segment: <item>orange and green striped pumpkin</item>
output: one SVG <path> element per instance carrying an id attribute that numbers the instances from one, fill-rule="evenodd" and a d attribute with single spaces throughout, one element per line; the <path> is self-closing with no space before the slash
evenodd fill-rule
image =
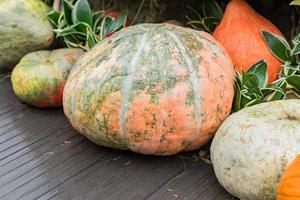
<path id="1" fill-rule="evenodd" d="M 208 141 L 225 118 L 229 115 L 233 98 L 233 79 L 234 75 L 233 64 L 224 49 L 209 34 L 169 24 L 142 24 L 126 28 L 118 32 L 111 37 L 104 40 L 94 48 L 80 58 L 72 70 L 65 86 L 63 100 L 64 112 L 75 129 L 97 144 L 108 147 L 126 150 L 127 149 L 143 154 L 166 155 L 171 155 L 179 152 L 197 149 Z"/>

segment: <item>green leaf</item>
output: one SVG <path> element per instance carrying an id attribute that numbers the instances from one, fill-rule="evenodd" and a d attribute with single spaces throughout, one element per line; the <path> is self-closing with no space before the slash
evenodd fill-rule
<path id="1" fill-rule="evenodd" d="M 63 37 L 66 43 L 66 41 L 67 41 L 78 44 L 80 43 L 80 40 L 76 37 L 75 36 L 77 35 L 72 34 L 74 35 L 70 34 L 72 35 L 64 35 Z"/>
<path id="2" fill-rule="evenodd" d="M 244 105 L 244 108 L 252 106 L 258 104 L 266 102 L 266 100 L 262 99 L 254 99 L 248 102 L 248 103 Z"/>
<path id="3" fill-rule="evenodd" d="M 219 21 L 220 20 L 214 17 L 204 17 L 198 20 L 191 20 L 188 22 L 187 23 L 188 26 L 190 26 L 195 29 L 200 30 L 204 30 L 208 32 L 213 32 L 211 31 L 215 29 L 214 28 L 218 25 Z"/>
<path id="4" fill-rule="evenodd" d="M 74 43 L 65 39 L 65 42 L 68 47 L 73 48 L 79 48 L 80 46 L 80 44 L 76 43 Z"/>
<path id="5" fill-rule="evenodd" d="M 293 55 L 297 55 L 300 54 L 300 32 L 292 41 L 294 45 L 294 49 L 293 47 L 291 54 Z"/>
<path id="6" fill-rule="evenodd" d="M 295 0 L 291 2 L 290 5 L 295 5 L 300 6 L 300 0 Z"/>
<path id="7" fill-rule="evenodd" d="M 82 34 L 83 38 L 86 38 L 86 31 L 84 32 L 79 30 L 82 29 L 88 30 L 89 29 L 89 25 L 88 25 L 84 23 L 79 23 L 75 24 L 71 26 L 69 26 L 63 29 L 59 29 L 61 30 L 56 29 L 55 31 L 58 35 L 59 36 L 73 35 L 77 35 L 77 38 L 80 34 L 81 36 Z"/>
<path id="8" fill-rule="evenodd" d="M 72 19 L 72 14 L 73 6 L 69 1 L 65 0 L 63 0 L 63 8 L 64 18 L 67 25 L 71 25 L 73 24 Z"/>
<path id="9" fill-rule="evenodd" d="M 241 94 L 241 90 L 240 86 L 236 81 L 235 86 L 234 100 L 233 103 L 233 110 L 236 112 L 240 110 L 241 108 L 241 98 L 242 98 Z"/>
<path id="10" fill-rule="evenodd" d="M 290 52 L 294 55 L 300 54 L 300 42 L 296 44 L 292 50 L 292 52 Z"/>
<path id="11" fill-rule="evenodd" d="M 268 95 L 274 92 L 281 92 L 282 94 L 283 90 L 279 87 L 278 87 L 275 85 L 272 86 L 271 85 L 267 86 L 267 87 L 262 89 L 261 92 L 262 90 L 263 94 L 267 96 Z"/>
<path id="12" fill-rule="evenodd" d="M 295 89 L 299 91 L 300 91 L 300 75 L 294 75 L 286 78 L 286 82 Z"/>
<path id="13" fill-rule="evenodd" d="M 49 21 L 56 27 L 58 27 L 60 21 L 61 15 L 62 15 L 64 14 L 58 11 L 54 11 L 54 10 L 50 12 L 47 14 L 47 16 Z"/>
<path id="14" fill-rule="evenodd" d="M 110 16 L 106 16 L 103 20 L 105 24 L 104 25 L 103 30 L 103 36 L 105 37 L 107 34 L 115 32 L 122 28 L 126 26 L 127 17 L 127 13 L 123 13 L 115 20 L 111 17 Z"/>
<path id="15" fill-rule="evenodd" d="M 218 21 L 219 23 L 219 21 L 222 17 L 223 15 L 223 11 L 219 4 L 214 0 L 208 0 L 210 1 L 205 0 L 203 1 L 202 2 L 202 11 L 205 17 L 213 17 L 217 19 Z"/>
<path id="16" fill-rule="evenodd" d="M 245 108 L 245 107 L 247 104 L 255 99 L 260 99 L 254 96 L 252 96 L 248 97 L 242 94 L 241 97 L 240 107 L 241 109 Z"/>
<path id="17" fill-rule="evenodd" d="M 292 71 L 293 71 L 290 66 L 292 64 L 289 62 L 285 62 L 283 66 L 283 72 L 284 76 L 287 76 L 292 75 Z"/>
<path id="18" fill-rule="evenodd" d="M 268 81 L 268 79 L 267 64 L 263 59 L 252 66 L 247 72 L 248 73 L 250 73 L 255 74 L 258 80 L 258 84 L 259 88 L 262 88 L 266 86 Z"/>
<path id="19" fill-rule="evenodd" d="M 266 97 L 266 101 L 273 101 L 280 100 L 284 99 L 286 95 L 281 91 L 274 91 Z"/>
<path id="20" fill-rule="evenodd" d="M 98 11 L 94 13 L 93 16 L 93 29 L 95 33 L 97 29 L 97 28 L 100 24 L 101 20 L 101 18 L 104 14 L 104 11 Z"/>
<path id="21" fill-rule="evenodd" d="M 285 77 L 286 77 L 290 76 L 295 75 L 295 74 L 300 72 L 300 65 L 294 65 L 290 62 L 285 62 L 287 63 L 284 63 L 283 67 L 283 71 L 282 69 L 284 76 Z"/>
<path id="22" fill-rule="evenodd" d="M 264 31 L 262 31 L 262 34 L 264 38 L 267 43 L 269 48 L 273 54 L 275 56 L 280 60 L 283 62 L 289 61 L 291 59 L 290 52 L 291 54 L 291 49 L 289 45 L 285 40 L 285 39 L 277 35 Z"/>
<path id="23" fill-rule="evenodd" d="M 284 99 L 286 95 L 286 87 L 287 85 L 284 79 L 282 79 L 282 80 L 274 84 L 268 85 L 266 88 L 262 89 L 262 91 L 265 95 L 265 99 L 268 101 L 272 101 Z"/>
<path id="24" fill-rule="evenodd" d="M 259 87 L 259 83 L 258 79 L 255 74 L 252 74 L 243 72 L 242 77 L 242 93 L 244 94 L 248 93 L 249 95 L 253 95 L 255 94 L 259 96 L 262 95 L 262 94 Z"/>
<path id="25" fill-rule="evenodd" d="M 202 19 L 202 24 L 206 31 L 211 32 L 218 24 L 220 20 L 214 17 L 206 17 Z"/>
<path id="26" fill-rule="evenodd" d="M 78 0 L 75 4 L 72 13 L 72 19 L 73 23 L 75 23 L 82 22 L 87 24 L 91 26 L 91 27 L 93 26 L 93 22 L 92 13 L 90 6 L 87 0 Z"/>
<path id="27" fill-rule="evenodd" d="M 93 33 L 89 31 L 88 30 L 86 41 L 86 48 L 89 49 L 93 47 L 97 42 L 97 41 Z"/>

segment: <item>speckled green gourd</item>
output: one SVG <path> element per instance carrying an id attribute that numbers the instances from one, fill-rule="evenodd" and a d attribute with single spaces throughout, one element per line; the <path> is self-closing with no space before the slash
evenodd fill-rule
<path id="1" fill-rule="evenodd" d="M 36 50 L 43 49 L 51 45 L 53 38 L 53 32 L 50 24 L 47 19 L 46 15 L 49 10 L 48 6 L 40 0 L 0 0 L 0 71 L 11 70 L 25 54 Z"/>
<path id="2" fill-rule="evenodd" d="M 65 113 L 74 128 L 94 142 L 100 145 L 120 149 L 128 149 L 142 154 L 171 155 L 179 152 L 196 149 L 207 142 L 213 135 L 216 129 L 229 114 L 231 108 L 233 96 L 233 82 L 234 72 L 232 63 L 226 52 L 208 33 L 198 31 L 169 24 L 141 24 L 123 29 L 102 41 L 78 60 L 71 72 L 66 84 L 63 97 L 63 105 Z"/>
<path id="3" fill-rule="evenodd" d="M 83 52 L 81 49 L 69 48 L 59 49 L 51 51 L 42 50 L 25 55 L 18 64 L 17 64 L 12 73 L 12 83 L 14 91 L 17 97 L 22 101 L 33 106 L 45 108 L 46 107 L 56 107 L 61 106 L 63 89 L 70 70 L 74 64 Z"/>

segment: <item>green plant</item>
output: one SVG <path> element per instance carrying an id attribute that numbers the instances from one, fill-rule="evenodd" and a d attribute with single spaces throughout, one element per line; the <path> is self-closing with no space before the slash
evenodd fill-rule
<path id="1" fill-rule="evenodd" d="M 270 50 L 276 58 L 283 62 L 282 69 L 277 80 L 268 85 L 267 86 L 268 79 L 267 66 L 266 62 L 262 60 L 255 64 L 247 71 L 240 74 L 237 72 L 235 84 L 235 96 L 233 106 L 233 111 L 238 111 L 243 108 L 247 107 L 264 102 L 272 101 L 276 100 L 285 99 L 288 94 L 292 93 L 295 97 L 300 97 L 300 63 L 299 59 L 300 49 L 300 33 L 293 41 L 293 47 L 291 47 L 285 39 L 277 35 L 264 31 L 262 31 L 262 35 L 267 43 Z"/>
<path id="2" fill-rule="evenodd" d="M 79 0 L 72 2 L 73 1 L 62 0 L 62 11 L 53 10 L 48 14 L 48 18 L 55 28 L 54 31 L 57 37 L 63 37 L 64 41 L 68 47 L 78 47 L 88 51 L 92 47 L 97 43 L 110 35 L 115 32 L 126 26 L 127 18 L 127 13 L 122 13 L 117 17 L 111 16 L 103 11 L 99 11 L 93 12 L 87 0 Z"/>
<path id="3" fill-rule="evenodd" d="M 187 6 L 188 9 L 190 14 L 186 14 L 186 19 L 188 20 L 187 25 L 195 29 L 199 30 L 203 30 L 209 32 L 213 32 L 213 31 L 223 17 L 224 4 L 215 0 L 205 1 L 207 0 L 203 0 L 199 3 L 201 4 L 201 9 L 198 9 L 198 11 L 191 6 Z"/>

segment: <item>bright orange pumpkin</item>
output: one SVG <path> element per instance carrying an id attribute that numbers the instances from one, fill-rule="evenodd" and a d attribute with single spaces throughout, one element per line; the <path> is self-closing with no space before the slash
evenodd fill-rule
<path id="1" fill-rule="evenodd" d="M 289 165 L 287 169 L 284 173 L 280 181 L 278 189 L 277 200 L 300 200 L 300 153 L 295 160 Z"/>
<path id="2" fill-rule="evenodd" d="M 244 0 L 231 0 L 227 6 L 223 17 L 220 23 L 216 28 L 213 35 L 227 50 L 235 66 L 238 71 L 246 71 L 254 64 L 263 58 L 268 64 L 268 69 L 269 83 L 277 79 L 282 64 L 270 51 L 264 39 L 261 34 L 261 31 L 264 30 L 278 35 L 283 36 L 279 29 L 269 21 L 257 13 Z"/>

